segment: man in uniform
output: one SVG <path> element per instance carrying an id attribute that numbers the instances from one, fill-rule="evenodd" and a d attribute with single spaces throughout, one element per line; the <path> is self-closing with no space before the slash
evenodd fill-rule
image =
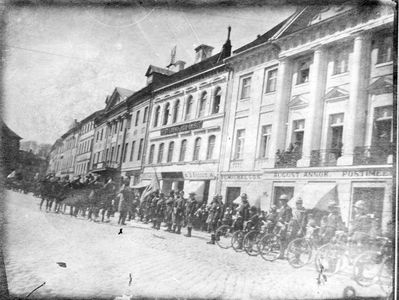
<path id="1" fill-rule="evenodd" d="M 167 199 L 165 204 L 166 204 L 165 218 L 167 226 L 167 229 L 164 231 L 172 232 L 173 219 L 174 201 L 175 203 L 174 195 L 174 191 L 170 191 L 170 193 L 168 199 Z"/>
<path id="2" fill-rule="evenodd" d="M 157 211 L 157 204 L 160 199 L 160 198 L 158 194 L 159 193 L 155 193 L 154 192 L 153 197 L 151 200 L 151 221 L 153 224 L 152 228 L 156 229 L 158 220 Z"/>
<path id="3" fill-rule="evenodd" d="M 178 195 L 176 200 L 174 204 L 174 212 L 173 210 L 174 220 L 173 228 L 172 232 L 179 234 L 181 233 L 181 228 L 183 224 L 184 218 L 184 206 L 185 200 L 183 196 L 184 196 L 184 192 L 182 190 Z"/>
<path id="4" fill-rule="evenodd" d="M 216 238 L 216 237 L 215 233 L 217 229 L 217 225 L 219 220 L 222 216 L 223 211 L 223 207 L 220 204 L 218 195 L 217 195 L 215 196 L 214 196 L 209 210 L 208 221 L 207 219 L 208 226 L 208 230 L 211 234 L 211 240 L 206 243 L 211 244 L 215 244 Z"/>
<path id="5" fill-rule="evenodd" d="M 329 214 L 326 219 L 325 225 L 321 228 L 320 229 L 320 233 L 321 241 L 323 244 L 329 242 L 334 236 L 336 231 L 339 230 L 343 230 L 344 228 L 344 224 L 341 217 L 339 208 L 338 204 L 334 201 L 330 201 L 328 205 Z"/>
<path id="6" fill-rule="evenodd" d="M 369 238 L 372 227 L 372 218 L 367 214 L 368 210 L 367 209 L 366 204 L 363 200 L 359 200 L 354 204 L 355 211 L 355 215 L 354 219 L 351 223 L 349 230 L 349 234 L 354 242 L 358 243 L 362 243 L 366 242 Z"/>
<path id="7" fill-rule="evenodd" d="M 280 203 L 280 207 L 277 212 L 277 222 L 276 227 L 277 225 L 280 229 L 280 233 L 282 242 L 282 249 L 279 257 L 280 259 L 284 258 L 284 253 L 288 243 L 287 234 L 287 228 L 290 221 L 292 217 L 292 211 L 291 207 L 288 206 L 288 202 L 289 200 L 287 195 L 283 194 L 284 195 L 281 195 L 279 199 Z"/>
<path id="8" fill-rule="evenodd" d="M 303 206 L 303 202 L 302 198 L 299 197 L 296 201 L 296 206 L 294 210 L 293 211 L 293 216 L 289 223 L 289 240 L 292 240 L 298 237 L 302 237 L 305 233 L 306 232 L 307 218 L 306 210 Z"/>
<path id="9" fill-rule="evenodd" d="M 195 198 L 196 193 L 192 192 L 190 193 L 189 194 L 189 199 L 186 201 L 185 206 L 185 215 L 187 226 L 187 234 L 184 236 L 189 237 L 191 237 L 192 227 L 193 227 L 194 215 L 196 211 L 197 207 L 197 202 Z"/>
<path id="10" fill-rule="evenodd" d="M 166 206 L 165 198 L 163 193 L 160 193 L 156 206 L 156 220 L 155 229 L 160 230 L 161 224 L 164 219 L 165 214 Z"/>

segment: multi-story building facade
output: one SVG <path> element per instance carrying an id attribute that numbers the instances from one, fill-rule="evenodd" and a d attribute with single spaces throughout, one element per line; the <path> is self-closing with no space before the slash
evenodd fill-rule
<path id="1" fill-rule="evenodd" d="M 61 136 L 62 143 L 60 143 L 58 158 L 59 156 L 59 163 L 57 172 L 59 173 L 61 177 L 66 177 L 73 178 L 75 174 L 75 162 L 79 138 L 79 123 L 75 121 L 71 127 L 65 134 Z"/>
<path id="2" fill-rule="evenodd" d="M 79 139 L 76 154 L 75 172 L 75 176 L 79 175 L 83 177 L 85 175 L 90 171 L 90 165 L 93 151 L 92 151 L 95 129 L 95 119 L 100 115 L 102 110 L 95 112 L 79 122 Z"/>
<path id="3" fill-rule="evenodd" d="M 124 148 L 126 137 L 126 124 L 130 123 L 127 112 L 127 98 L 133 94 L 133 91 L 122 88 L 116 87 L 111 95 L 106 98 L 106 106 L 101 115 L 95 121 L 94 142 L 93 147 L 92 162 L 90 171 L 94 173 L 100 174 L 106 177 L 119 177 L 121 168 L 121 158 L 124 154 Z"/>
<path id="4" fill-rule="evenodd" d="M 198 200 L 207 200 L 209 195 L 215 193 L 219 162 L 218 158 L 221 150 L 221 136 L 224 122 L 225 110 L 225 101 L 227 92 L 228 72 L 223 60 L 231 54 L 231 46 L 228 38 L 221 52 L 212 56 L 212 47 L 205 45 L 201 45 L 196 48 L 196 62 L 187 68 L 183 69 L 184 63 L 179 60 L 177 68 L 173 74 L 168 75 L 168 83 L 154 91 L 151 119 L 149 124 L 146 156 L 144 161 L 143 180 L 149 181 L 155 172 L 160 182 L 161 190 L 165 192 L 172 190 L 183 190 L 187 192 L 195 192 Z"/>
<path id="5" fill-rule="evenodd" d="M 224 140 L 226 152 L 222 156 L 221 190 L 230 202 L 241 192 L 249 193 L 251 202 L 260 201 L 263 208 L 267 209 L 273 204 L 277 204 L 279 195 L 286 194 L 295 198 L 301 196 L 308 207 L 325 204 L 327 199 L 338 201 L 345 223 L 351 219 L 354 203 L 361 198 L 382 222 L 383 231 L 391 217 L 392 173 L 392 126 L 393 88 L 392 84 L 393 66 L 392 62 L 393 8 L 386 6 L 375 6 L 361 9 L 348 7 L 309 7 L 299 10 L 292 16 L 253 42 L 235 51 L 227 63 L 233 68 L 229 129 Z"/>
<path id="6" fill-rule="evenodd" d="M 149 184 L 155 173 L 160 181 L 162 191 L 179 190 L 196 193 L 199 200 L 207 200 L 210 195 L 221 193 L 228 204 L 244 192 L 248 194 L 250 202 L 268 210 L 284 192 L 291 198 L 303 197 L 306 208 L 321 207 L 331 200 L 338 201 L 345 223 L 351 219 L 355 202 L 361 198 L 381 221 L 381 226 L 384 231 L 392 213 L 393 121 L 393 8 L 386 5 L 365 7 L 335 6 L 312 6 L 299 9 L 291 16 L 256 39 L 231 53 L 231 45 L 229 37 L 219 54 L 212 55 L 212 46 L 201 45 L 196 48 L 196 62 L 185 69 L 184 62 L 178 61 L 168 68 L 161 68 L 150 65 L 147 71 L 147 86 L 136 92 L 118 88 L 107 98 L 104 112 L 95 118 L 94 138 L 90 171 L 112 177 L 130 177 L 131 186 L 141 187 Z M 63 146 L 59 149 L 57 169 L 63 174 L 69 174 L 73 156 L 75 131 L 71 129 L 63 138 Z"/>

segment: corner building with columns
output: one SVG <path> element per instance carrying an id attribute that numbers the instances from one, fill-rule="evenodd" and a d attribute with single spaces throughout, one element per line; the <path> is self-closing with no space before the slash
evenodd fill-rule
<path id="1" fill-rule="evenodd" d="M 250 43 L 234 51 L 232 56 L 226 59 L 226 64 L 232 71 L 228 99 L 231 110 L 225 114 L 228 125 L 222 141 L 223 146 L 220 161 L 220 179 L 216 188 L 229 203 L 244 192 L 248 194 L 250 203 L 260 203 L 262 209 L 269 210 L 272 204 L 277 204 L 280 194 L 286 194 L 291 198 L 303 197 L 305 208 L 321 207 L 331 200 L 339 203 L 344 222 L 348 223 L 353 217 L 353 204 L 359 200 L 365 200 L 368 211 L 379 219 L 382 231 L 387 231 L 387 223 L 392 219 L 393 134 L 393 27 L 394 11 L 393 7 L 381 5 L 360 8 L 347 6 L 313 6 L 299 9 L 290 17 Z"/>

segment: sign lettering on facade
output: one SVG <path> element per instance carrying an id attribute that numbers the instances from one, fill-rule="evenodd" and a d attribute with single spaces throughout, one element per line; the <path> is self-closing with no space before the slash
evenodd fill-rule
<path id="1" fill-rule="evenodd" d="M 183 172 L 183 175 L 185 179 L 214 179 L 217 177 L 211 172 Z"/>
<path id="2" fill-rule="evenodd" d="M 336 176 L 349 178 L 352 177 L 387 177 L 392 176 L 391 170 L 351 170 L 349 171 L 342 171 L 338 172 L 334 171 L 314 171 L 308 172 L 310 171 L 304 172 L 274 172 L 273 175 L 274 178 L 283 178 L 316 177 L 314 178 L 332 177 Z"/>
<path id="3" fill-rule="evenodd" d="M 203 122 L 204 121 L 197 121 L 189 123 L 161 129 L 161 136 L 163 135 L 167 135 L 185 131 L 188 131 L 202 128 Z"/>
<path id="4" fill-rule="evenodd" d="M 247 174 L 233 175 L 225 174 L 227 175 L 222 175 L 222 180 L 259 180 L 261 179 L 261 175 L 255 174 Z"/>

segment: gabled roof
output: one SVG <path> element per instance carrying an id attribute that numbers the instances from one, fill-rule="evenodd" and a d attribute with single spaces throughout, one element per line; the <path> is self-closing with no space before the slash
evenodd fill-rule
<path id="1" fill-rule="evenodd" d="M 135 92 L 124 88 L 118 87 L 116 87 L 113 92 L 111 96 L 107 97 L 106 102 L 106 106 L 105 111 L 108 111 L 111 107 L 115 106 L 119 99 L 121 102 L 125 100 Z"/>
<path id="2" fill-rule="evenodd" d="M 290 19 L 293 16 L 291 16 L 278 24 L 268 31 L 262 35 L 260 35 L 253 41 L 237 49 L 238 50 L 233 51 L 234 55 L 242 52 L 246 50 L 266 42 L 274 36 L 278 30 L 282 28 Z"/>
<path id="3" fill-rule="evenodd" d="M 115 88 L 119 95 L 123 98 L 124 98 L 128 97 L 134 93 L 135 92 L 121 87 L 117 87 Z"/>
<path id="4" fill-rule="evenodd" d="M 6 135 L 7 137 L 11 138 L 20 139 L 18 140 L 23 139 L 20 136 L 13 131 L 4 123 L 2 119 L 0 119 L 0 123 L 2 128 L 2 135 Z"/>

